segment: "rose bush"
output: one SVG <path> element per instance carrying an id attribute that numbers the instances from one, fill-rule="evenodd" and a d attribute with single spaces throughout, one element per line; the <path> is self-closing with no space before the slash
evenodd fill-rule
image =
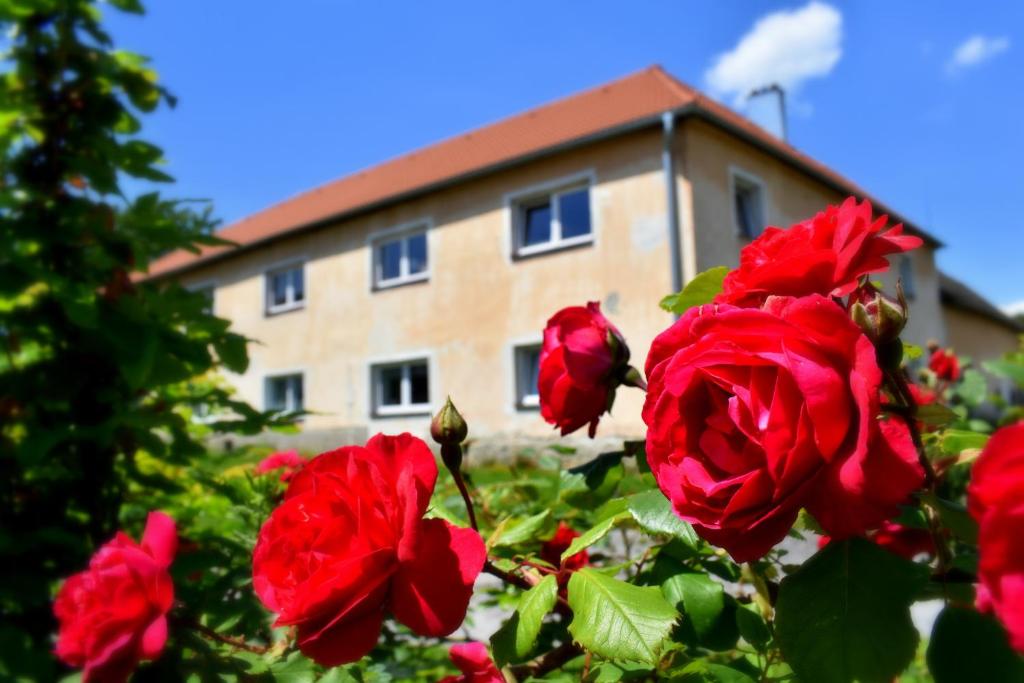
<path id="1" fill-rule="evenodd" d="M 484 545 L 477 531 L 457 527 L 441 519 L 423 519 L 438 475 L 434 457 L 423 441 L 405 433 L 396 437 L 376 435 L 363 447 L 349 446 L 315 457 L 293 478 L 281 503 L 261 529 L 253 556 L 253 587 L 269 610 L 278 613 L 276 624 L 297 626 L 297 643 L 303 653 L 322 664 L 330 666 L 358 660 L 375 646 L 386 612 L 417 633 L 426 636 L 444 636 L 462 624 L 475 580 L 485 561 Z"/>
<path id="2" fill-rule="evenodd" d="M 165 514 L 154 512 L 149 514 L 141 542 L 137 543 L 122 532 L 96 552 L 86 570 L 67 579 L 62 585 L 54 603 L 54 611 L 60 625 L 55 653 L 69 665 L 83 668 L 83 682 L 114 683 L 127 680 L 141 660 L 154 659 L 161 654 L 168 636 L 167 614 L 174 600 L 174 589 L 168 570 L 177 550 L 177 536 L 174 521 Z"/>
<path id="3" fill-rule="evenodd" d="M 655 340 L 647 360 L 649 390 L 643 416 L 648 426 L 647 457 L 661 490 L 672 501 L 674 510 L 706 539 L 727 549 L 738 562 L 760 558 L 788 533 L 801 507 L 806 507 L 833 538 L 859 535 L 889 519 L 924 479 L 907 427 L 893 420 L 879 421 L 879 394 L 882 377 L 872 345 L 841 307 L 818 295 L 803 298 L 770 297 L 761 309 L 744 309 L 722 304 L 696 307 Z"/>

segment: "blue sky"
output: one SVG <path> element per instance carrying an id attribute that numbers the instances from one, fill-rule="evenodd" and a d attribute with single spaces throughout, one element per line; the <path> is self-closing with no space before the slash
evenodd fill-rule
<path id="1" fill-rule="evenodd" d="M 211 198 L 221 219 L 230 222 L 291 195 L 363 167 L 519 111 L 658 63 L 681 79 L 735 105 L 735 92 L 766 77 L 790 86 L 790 141 L 852 179 L 947 242 L 939 265 L 1001 305 L 1024 301 L 1024 164 L 1024 135 L 1020 121 L 1024 103 L 1024 3 L 896 3 L 880 0 L 829 3 L 781 2 L 707 3 L 656 1 L 630 2 L 359 2 L 332 0 L 257 3 L 234 0 L 151 0 L 146 18 L 110 15 L 108 25 L 119 46 L 151 56 L 163 82 L 180 98 L 178 108 L 149 117 L 145 135 L 166 149 L 177 196 Z"/>

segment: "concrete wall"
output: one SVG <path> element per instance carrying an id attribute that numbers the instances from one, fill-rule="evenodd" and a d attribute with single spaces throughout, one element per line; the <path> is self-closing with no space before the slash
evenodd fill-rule
<path id="1" fill-rule="evenodd" d="M 771 156 L 702 121 L 690 119 L 683 126 L 686 174 L 692 191 L 693 220 L 695 225 L 696 263 L 697 273 L 718 265 L 737 266 L 739 251 L 748 241 L 737 233 L 731 196 L 730 174 L 734 170 L 757 178 L 765 186 L 766 224 L 785 227 L 814 215 L 827 205 L 840 203 L 844 196 Z M 939 299 L 938 278 L 934 250 L 924 247 L 910 254 L 917 295 L 911 302 L 911 316 L 904 336 L 908 341 L 921 345 L 932 339 L 944 341 L 945 333 Z M 877 277 L 893 292 L 898 268 Z"/>
<path id="2" fill-rule="evenodd" d="M 513 432 L 531 435 L 555 435 L 536 410 L 518 410 L 514 405 L 513 343 L 539 341 L 547 318 L 561 307 L 597 300 L 626 336 L 641 366 L 652 338 L 672 321 L 657 305 L 670 288 L 664 184 L 658 131 L 629 135 L 458 186 L 241 255 L 187 275 L 187 285 L 216 284 L 215 313 L 232 320 L 237 329 L 261 342 L 251 348 L 252 366 L 245 375 L 232 378 L 242 395 L 255 406 L 263 406 L 263 379 L 268 375 L 300 370 L 305 373 L 305 406 L 319 413 L 306 419 L 308 429 L 369 425 L 370 431 L 426 433 L 430 417 L 370 418 L 369 363 L 410 355 L 430 358 L 430 400 L 436 409 L 449 392 L 469 421 L 474 436 Z M 507 193 L 579 173 L 591 173 L 594 183 L 591 193 L 593 244 L 513 261 Z M 371 291 L 369 237 L 376 232 L 421 219 L 429 219 L 430 280 L 381 291 Z M 306 306 L 301 309 L 268 317 L 264 313 L 264 273 L 269 267 L 295 259 L 306 261 Z M 622 389 L 612 417 L 602 422 L 603 435 L 642 436 L 641 391 Z"/>
<path id="3" fill-rule="evenodd" d="M 970 357 L 977 365 L 982 361 L 996 359 L 1011 351 L 1015 350 L 1019 347 L 1018 333 L 986 317 L 965 309 L 949 306 L 943 306 L 947 329 L 947 345 L 953 348 L 958 355 Z"/>

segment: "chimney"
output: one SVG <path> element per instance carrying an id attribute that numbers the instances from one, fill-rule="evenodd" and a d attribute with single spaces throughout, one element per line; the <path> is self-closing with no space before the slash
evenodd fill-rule
<path id="1" fill-rule="evenodd" d="M 766 86 L 752 90 L 748 95 L 746 105 L 748 117 L 763 128 L 783 140 L 787 140 L 787 129 L 785 95 L 784 89 L 775 82 Z"/>

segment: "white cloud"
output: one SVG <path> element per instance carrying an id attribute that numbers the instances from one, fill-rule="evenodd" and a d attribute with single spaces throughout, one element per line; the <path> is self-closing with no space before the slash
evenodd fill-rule
<path id="1" fill-rule="evenodd" d="M 953 74 L 982 63 L 1008 50 L 1010 46 L 1010 40 L 1006 37 L 991 37 L 975 34 L 967 39 L 957 47 L 947 64 L 947 72 Z"/>
<path id="2" fill-rule="evenodd" d="M 1008 304 L 1002 307 L 1003 311 L 1007 314 L 1012 316 L 1024 314 L 1024 300 L 1023 300 Z"/>
<path id="3" fill-rule="evenodd" d="M 771 13 L 760 18 L 731 51 L 719 55 L 705 74 L 705 78 L 712 91 L 720 96 L 731 96 L 737 106 L 742 103 L 751 90 L 774 83 L 781 85 L 789 93 L 793 93 L 808 79 L 828 75 L 841 58 L 842 16 L 833 6 L 813 1 L 802 8 Z"/>

